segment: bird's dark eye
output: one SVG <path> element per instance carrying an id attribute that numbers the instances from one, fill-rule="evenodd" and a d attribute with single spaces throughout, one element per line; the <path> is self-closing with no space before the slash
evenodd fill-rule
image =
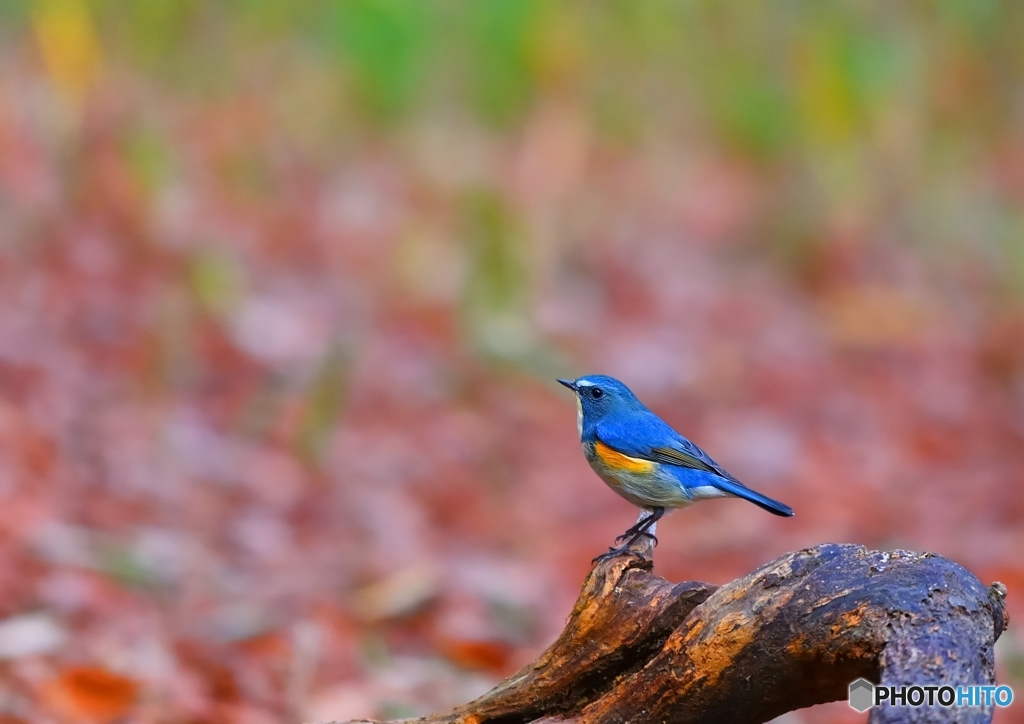
<path id="1" fill-rule="evenodd" d="M 604 393 L 602 389 L 594 386 L 591 390 L 591 396 L 595 399 L 599 399 L 603 397 Z"/>

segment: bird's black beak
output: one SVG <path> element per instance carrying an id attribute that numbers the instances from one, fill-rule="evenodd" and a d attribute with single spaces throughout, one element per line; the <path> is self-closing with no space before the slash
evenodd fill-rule
<path id="1" fill-rule="evenodd" d="M 561 379 L 557 379 L 558 382 L 568 388 L 576 392 L 577 388 L 575 382 L 569 380 Z"/>

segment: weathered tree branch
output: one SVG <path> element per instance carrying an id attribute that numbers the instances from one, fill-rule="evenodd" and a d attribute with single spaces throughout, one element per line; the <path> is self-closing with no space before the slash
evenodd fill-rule
<path id="1" fill-rule="evenodd" d="M 788 554 L 721 588 L 701 583 L 672 584 L 652 574 L 648 540 L 634 547 L 642 556 L 624 555 L 599 563 L 589 575 L 562 635 L 542 656 L 475 701 L 420 720 L 423 724 L 517 724 L 534 721 L 597 724 L 625 722 L 764 722 L 793 709 L 846 698 L 848 684 L 860 676 L 881 684 L 991 684 L 994 680 L 993 644 L 1008 623 L 1004 605 L 1005 588 L 998 583 L 987 589 L 967 570 L 941 557 L 904 551 L 879 552 L 852 545 L 824 544 Z M 991 709 L 956 710 L 935 708 L 875 707 L 871 722 L 948 721 L 989 722 Z"/>

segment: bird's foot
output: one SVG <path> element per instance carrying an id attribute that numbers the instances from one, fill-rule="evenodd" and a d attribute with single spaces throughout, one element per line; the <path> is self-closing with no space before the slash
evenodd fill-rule
<path id="1" fill-rule="evenodd" d="M 663 516 L 665 511 L 664 507 L 658 506 L 650 510 L 647 515 L 638 520 L 636 523 L 615 539 L 616 544 L 626 540 L 625 546 L 631 545 L 642 535 L 647 535 L 657 540 L 648 530 L 652 528 Z"/>
<path id="2" fill-rule="evenodd" d="M 591 562 L 595 565 L 606 561 L 621 555 L 629 555 L 641 558 L 644 557 L 642 553 L 634 550 L 627 546 L 612 547 L 608 551 L 593 558 Z"/>
<path id="3" fill-rule="evenodd" d="M 644 531 L 624 545 L 616 547 L 612 547 L 606 552 L 592 559 L 592 564 L 597 564 L 621 555 L 630 555 L 642 558 L 647 558 L 646 554 L 640 551 L 633 549 L 632 546 L 640 536 L 650 538 L 656 547 L 658 541 L 657 537 L 653 534 Z M 628 536 L 621 536 L 615 540 L 618 542 Z"/>

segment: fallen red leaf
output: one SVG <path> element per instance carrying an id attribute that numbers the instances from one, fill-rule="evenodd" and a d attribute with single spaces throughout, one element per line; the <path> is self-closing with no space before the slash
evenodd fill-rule
<path id="1" fill-rule="evenodd" d="M 139 684 L 132 679 L 97 667 L 82 666 L 67 669 L 56 678 L 44 685 L 43 698 L 52 709 L 71 720 L 80 721 L 107 722 L 125 714 L 135 702 L 139 691 Z"/>
<path id="2" fill-rule="evenodd" d="M 494 640 L 443 639 L 438 644 L 438 651 L 453 663 L 467 669 L 486 671 L 497 674 L 505 673 L 508 667 L 512 652 L 511 647 L 505 642 Z"/>

